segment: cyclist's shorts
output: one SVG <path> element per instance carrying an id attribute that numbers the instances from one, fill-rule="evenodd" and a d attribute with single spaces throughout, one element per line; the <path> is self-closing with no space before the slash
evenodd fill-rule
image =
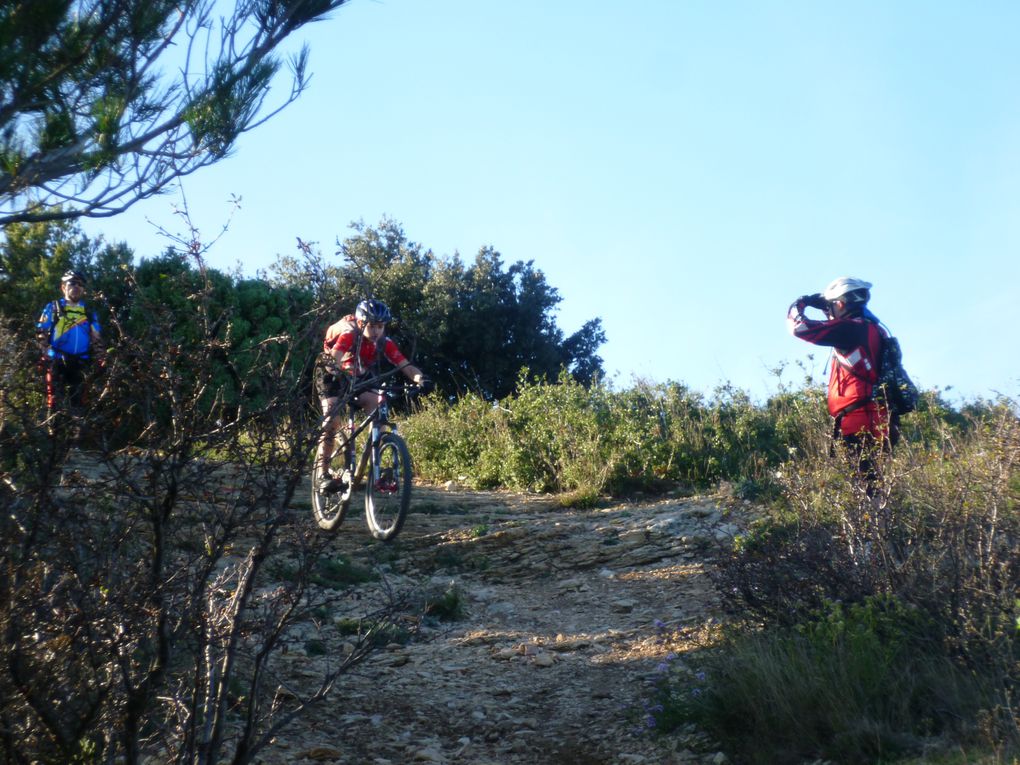
<path id="1" fill-rule="evenodd" d="M 324 358 L 320 357 L 316 364 L 314 374 L 314 384 L 317 395 L 321 398 L 337 398 L 344 397 L 349 393 L 351 386 L 351 378 L 336 368 L 331 357 Z"/>

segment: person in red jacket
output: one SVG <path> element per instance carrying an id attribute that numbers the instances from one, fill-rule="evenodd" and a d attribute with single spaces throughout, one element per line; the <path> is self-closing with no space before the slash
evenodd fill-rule
<path id="1" fill-rule="evenodd" d="M 393 318 L 387 305 L 379 300 L 369 299 L 359 302 L 353 317 L 345 317 L 328 328 L 324 340 L 323 364 L 318 364 L 315 383 L 324 418 L 316 457 L 322 465 L 319 491 L 330 493 L 342 491 L 345 487 L 341 479 L 331 476 L 328 469 L 330 456 L 334 449 L 336 435 L 341 427 L 341 403 L 354 385 L 372 377 L 383 357 L 426 393 L 432 386 L 420 369 L 406 359 L 394 341 L 385 335 L 386 324 Z M 382 401 L 382 394 L 374 390 L 368 390 L 358 394 L 357 405 L 368 414 L 374 411 Z"/>
<path id="2" fill-rule="evenodd" d="M 875 448 L 891 449 L 898 438 L 898 428 L 885 406 L 875 398 L 875 385 L 878 380 L 882 340 L 885 332 L 877 318 L 867 307 L 870 297 L 871 283 L 851 277 L 839 277 L 830 283 L 822 293 L 801 296 L 790 306 L 787 317 L 788 329 L 794 336 L 811 343 L 832 348 L 827 396 L 828 412 L 834 418 L 833 435 L 844 443 L 860 464 L 861 471 L 873 481 L 876 477 L 873 458 Z M 824 312 L 826 318 L 821 320 L 811 319 L 804 314 L 809 307 Z"/>

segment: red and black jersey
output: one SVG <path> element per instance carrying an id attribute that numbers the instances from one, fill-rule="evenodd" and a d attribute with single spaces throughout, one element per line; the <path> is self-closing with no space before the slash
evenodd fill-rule
<path id="1" fill-rule="evenodd" d="M 355 330 L 341 333 L 330 338 L 328 334 L 324 342 L 324 349 L 328 352 L 340 353 L 340 365 L 343 370 L 357 376 L 363 374 L 376 363 L 379 351 L 375 343 L 363 337 Z M 383 337 L 381 342 L 382 348 L 382 354 L 389 362 L 398 367 L 405 366 L 408 362 L 395 343 L 389 337 Z"/>
<path id="2" fill-rule="evenodd" d="M 878 379 L 883 331 L 879 325 L 860 316 L 818 320 L 809 319 L 803 314 L 804 306 L 795 304 L 789 310 L 787 321 L 788 329 L 794 336 L 814 344 L 833 348 L 827 398 L 828 410 L 832 417 L 842 416 L 840 425 L 844 435 L 852 435 L 866 429 L 880 437 L 885 426 L 885 412 L 873 399 L 874 385 Z"/>

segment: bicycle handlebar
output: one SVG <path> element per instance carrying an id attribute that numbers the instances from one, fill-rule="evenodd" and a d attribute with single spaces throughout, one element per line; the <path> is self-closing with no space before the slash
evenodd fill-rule
<path id="1" fill-rule="evenodd" d="M 418 395 L 428 386 L 410 382 L 397 383 L 392 380 L 392 376 L 399 370 L 394 369 L 353 385 L 349 393 L 352 398 L 364 392 L 372 390 L 378 390 L 390 397 L 401 392 L 408 396 Z"/>

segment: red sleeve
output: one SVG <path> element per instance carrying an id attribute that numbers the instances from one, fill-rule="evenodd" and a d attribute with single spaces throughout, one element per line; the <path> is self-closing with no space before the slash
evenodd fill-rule
<path id="1" fill-rule="evenodd" d="M 395 366 L 399 366 L 407 363 L 407 359 L 401 352 L 396 344 L 391 339 L 387 337 L 384 344 L 383 352 L 387 359 Z"/>
<path id="2" fill-rule="evenodd" d="M 855 319 L 842 319 L 814 320 L 806 318 L 801 309 L 795 305 L 790 308 L 787 319 L 788 328 L 792 335 L 813 344 L 841 349 L 848 349 L 868 344 L 868 331 L 866 322 Z"/>

